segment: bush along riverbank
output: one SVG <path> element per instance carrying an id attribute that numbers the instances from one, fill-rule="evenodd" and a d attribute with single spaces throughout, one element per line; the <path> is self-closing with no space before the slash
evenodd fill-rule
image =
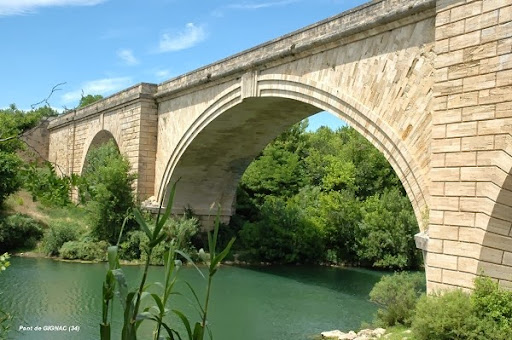
<path id="1" fill-rule="evenodd" d="M 377 327 L 386 327 L 386 332 L 381 328 L 363 330 L 358 333 L 350 332 L 346 333 L 334 331 L 330 333 L 326 332 L 321 335 L 325 338 L 338 339 L 356 339 L 361 340 L 381 337 L 392 340 L 402 339 L 421 340 L 512 340 L 512 292 L 499 287 L 497 283 L 484 276 L 474 279 L 474 291 L 468 292 L 458 289 L 433 293 L 428 295 L 424 293 L 424 274 L 398 273 L 390 276 L 385 276 L 375 285 L 370 294 L 370 300 L 379 305 L 379 309 L 374 323 Z"/>

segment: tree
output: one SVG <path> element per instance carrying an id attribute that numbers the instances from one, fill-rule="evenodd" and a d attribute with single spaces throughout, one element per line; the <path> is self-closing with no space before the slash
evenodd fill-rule
<path id="1" fill-rule="evenodd" d="M 82 183 L 78 186 L 82 196 L 86 198 L 92 224 L 92 234 L 97 238 L 115 244 L 119 235 L 120 228 L 128 211 L 134 207 L 134 199 L 132 189 L 132 185 L 137 175 L 130 173 L 131 168 L 127 158 L 120 154 L 118 148 L 112 140 L 103 145 L 91 150 L 87 155 L 82 178 Z M 134 226 L 134 222 L 126 224 L 125 235 L 130 228 Z"/>
<path id="2" fill-rule="evenodd" d="M 89 95 L 82 96 L 79 103 L 78 108 L 81 108 L 91 104 L 104 98 L 103 97 L 102 95 L 95 95 L 87 94 Z"/>
<path id="3" fill-rule="evenodd" d="M 21 185 L 21 181 L 19 177 L 20 169 L 22 162 L 16 152 L 26 147 L 19 137 L 24 133 L 37 125 L 42 118 L 55 114 L 55 111 L 49 107 L 43 107 L 26 112 L 17 108 L 15 104 L 11 104 L 9 108 L 0 110 L 0 206 L 7 196 L 17 191 Z"/>

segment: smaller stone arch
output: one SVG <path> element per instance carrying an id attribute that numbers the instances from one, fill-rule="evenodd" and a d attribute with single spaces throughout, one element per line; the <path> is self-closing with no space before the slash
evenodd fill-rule
<path id="1" fill-rule="evenodd" d="M 120 150 L 119 145 L 113 134 L 107 130 L 101 130 L 95 134 L 88 143 L 84 144 L 88 147 L 84 148 L 84 152 L 80 163 L 80 169 L 79 173 L 82 174 L 85 168 L 86 164 L 86 158 L 90 150 L 98 147 L 112 140 L 116 146 L 118 150 Z"/>

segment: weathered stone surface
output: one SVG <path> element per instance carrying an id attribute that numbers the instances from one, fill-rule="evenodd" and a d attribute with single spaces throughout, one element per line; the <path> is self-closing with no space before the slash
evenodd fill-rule
<path id="1" fill-rule="evenodd" d="M 247 166 L 263 147 L 288 126 L 324 109 L 344 119 L 379 149 L 387 158 L 402 182 L 413 207 L 421 229 L 429 238 L 426 270 L 429 290 L 461 286 L 470 289 L 472 277 L 482 270 L 509 287 L 512 280 L 510 261 L 512 238 L 512 73 L 512 0 L 506 0 L 383 0 L 372 2 L 158 85 L 139 84 L 101 101 L 58 118 L 50 123 L 48 158 L 66 173 L 80 173 L 88 148 L 109 138 L 114 139 L 139 175 L 135 188 L 141 201 L 153 195 L 157 201 L 165 197 L 168 183 L 181 179 L 175 205 L 177 213 L 188 204 L 207 221 L 212 202 L 221 203 L 224 221 L 232 215 L 236 185 Z"/>

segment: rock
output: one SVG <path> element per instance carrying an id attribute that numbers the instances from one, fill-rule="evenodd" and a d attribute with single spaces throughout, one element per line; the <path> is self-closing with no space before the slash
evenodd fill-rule
<path id="1" fill-rule="evenodd" d="M 364 330 L 360 330 L 357 334 L 358 337 L 365 336 L 369 337 L 372 336 L 372 330 L 370 329 L 362 329 Z"/>
<path id="2" fill-rule="evenodd" d="M 379 338 L 383 336 L 386 332 L 387 331 L 383 328 L 377 328 L 373 330 L 372 333 L 373 336 Z"/>
<path id="3" fill-rule="evenodd" d="M 338 340 L 353 340 L 357 338 L 357 334 L 353 331 L 351 331 L 347 333 L 344 333 L 338 337 Z"/>
<path id="4" fill-rule="evenodd" d="M 333 330 L 331 331 L 322 332 L 321 334 L 322 338 L 329 338 L 340 339 L 340 335 L 341 336 L 346 334 L 344 333 L 339 330 Z"/>

